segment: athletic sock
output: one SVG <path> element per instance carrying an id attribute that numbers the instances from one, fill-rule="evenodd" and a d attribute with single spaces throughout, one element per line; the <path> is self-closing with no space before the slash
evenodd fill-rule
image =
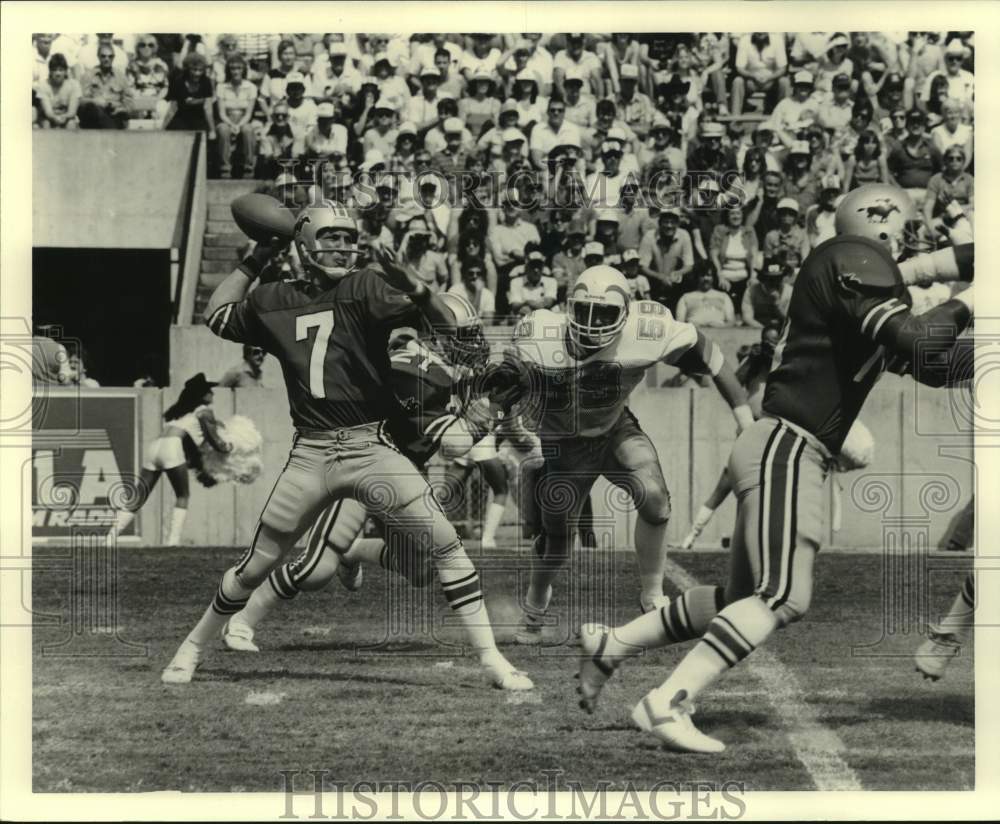
<path id="1" fill-rule="evenodd" d="M 172 512 L 170 529 L 167 541 L 167 546 L 179 546 L 184 523 L 187 515 L 187 509 L 175 506 Z"/>
<path id="2" fill-rule="evenodd" d="M 654 608 L 663 595 L 663 581 L 666 558 L 665 537 L 668 523 L 653 524 L 639 518 L 636 523 L 634 537 L 638 570 L 640 582 L 640 603 L 643 609 L 647 611 Z"/>
<path id="3" fill-rule="evenodd" d="M 724 591 L 721 587 L 698 586 L 688 590 L 669 604 L 635 619 L 626 625 L 614 628 L 610 634 L 602 658 L 610 663 L 639 654 L 644 650 L 700 638 L 706 631 L 711 621 L 724 606 Z"/>
<path id="4" fill-rule="evenodd" d="M 482 535 L 482 539 L 495 541 L 496 536 L 496 532 L 501 522 L 505 509 L 504 505 L 492 502 L 488 506 L 485 515 Z"/>
<path id="5" fill-rule="evenodd" d="M 761 599 L 754 595 L 729 604 L 711 621 L 701 641 L 688 652 L 664 683 L 650 697 L 654 709 L 665 714 L 674 702 L 693 700 L 708 686 L 750 654 L 757 646 L 768 638 L 778 626 L 777 618 Z"/>
<path id="6" fill-rule="evenodd" d="M 479 574 L 465 552 L 464 548 L 459 542 L 456 547 L 434 558 L 441 586 L 453 614 L 459 618 L 468 641 L 481 658 L 497 647 L 482 592 Z"/>
<path id="7" fill-rule="evenodd" d="M 199 645 L 203 645 L 218 637 L 229 618 L 245 607 L 253 591 L 242 586 L 236 578 L 234 569 L 230 568 L 224 574 L 216 594 L 212 602 L 188 636 L 188 640 Z"/>
<path id="8" fill-rule="evenodd" d="M 288 572 L 287 564 L 271 573 L 266 581 L 253 592 L 243 609 L 233 616 L 233 620 L 243 623 L 253 629 L 281 602 L 293 599 L 299 592 Z"/>
<path id="9" fill-rule="evenodd" d="M 974 585 L 974 575 L 970 571 L 959 593 L 954 600 L 949 611 L 938 626 L 934 628 L 937 632 L 952 634 L 957 642 L 962 644 L 967 641 L 974 623 L 975 598 Z"/>

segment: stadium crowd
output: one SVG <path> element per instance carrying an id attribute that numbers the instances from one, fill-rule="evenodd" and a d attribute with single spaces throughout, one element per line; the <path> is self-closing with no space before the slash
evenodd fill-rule
<path id="1" fill-rule="evenodd" d="M 37 34 L 33 42 L 33 125 L 37 128 L 190 130 L 206 133 L 212 177 L 258 179 L 262 189 L 297 205 L 321 197 L 356 208 L 365 244 L 391 246 L 417 269 L 431 288 L 461 292 L 489 323 L 563 303 L 568 284 L 586 267 L 602 262 L 621 268 L 638 297 L 652 297 L 695 325 L 766 327 L 782 322 L 799 265 L 811 249 L 831 236 L 838 199 L 864 182 L 894 182 L 909 191 L 922 217 L 918 231 L 929 247 L 950 244 L 957 223 L 971 227 L 974 202 L 973 107 L 973 32 L 757 32 L 741 35 L 707 32 L 690 34 L 95 34 Z M 914 302 L 929 309 L 950 295 L 914 285 Z M 294 272 L 298 264 L 292 247 L 274 263 Z"/>

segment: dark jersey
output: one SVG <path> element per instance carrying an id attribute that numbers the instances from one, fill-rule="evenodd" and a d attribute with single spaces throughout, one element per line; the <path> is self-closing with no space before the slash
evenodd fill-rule
<path id="1" fill-rule="evenodd" d="M 221 306 L 206 322 L 215 334 L 228 340 L 259 345 L 277 358 L 283 371 L 293 424 L 300 429 L 332 429 L 355 426 L 384 419 L 399 409 L 389 385 L 390 369 L 387 347 L 389 331 L 396 326 L 414 325 L 418 310 L 405 294 L 391 286 L 374 269 L 364 269 L 341 279 L 328 290 L 302 280 L 262 284 L 242 301 Z"/>
<path id="2" fill-rule="evenodd" d="M 833 454 L 837 453 L 868 395 L 891 359 L 915 360 L 915 349 L 927 338 L 927 331 L 935 324 L 947 324 L 951 330 L 936 345 L 950 347 L 969 319 L 968 309 L 954 299 L 917 318 L 910 311 L 911 301 L 898 267 L 886 249 L 874 241 L 854 236 L 841 236 L 825 242 L 809 253 L 796 280 L 783 333 L 775 350 L 774 369 L 769 373 L 761 411 L 784 418 L 814 434 Z M 918 371 L 914 377 L 929 383 Z"/>

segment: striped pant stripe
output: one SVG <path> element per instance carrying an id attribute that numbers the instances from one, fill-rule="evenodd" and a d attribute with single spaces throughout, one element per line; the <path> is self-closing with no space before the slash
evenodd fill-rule
<path id="1" fill-rule="evenodd" d="M 235 568 L 234 573 L 238 576 L 242 573 L 248 564 L 252 557 L 263 525 L 263 518 L 265 513 L 284 472 L 286 471 L 291 460 L 292 454 L 300 436 L 297 432 L 293 437 L 292 445 L 290 450 L 288 458 L 269 494 L 264 506 L 261 511 L 261 517 L 258 522 L 248 548 L 238 562 Z"/>
<path id="2" fill-rule="evenodd" d="M 797 436 L 797 442 L 790 459 L 791 467 L 790 479 L 785 483 L 784 508 L 786 529 L 781 533 L 782 553 L 779 566 L 780 576 L 776 595 L 771 606 L 776 609 L 787 601 L 791 592 L 793 580 L 794 557 L 797 543 L 798 497 L 798 489 L 800 470 L 800 462 L 806 443 L 802 436 Z"/>
<path id="3" fill-rule="evenodd" d="M 762 455 L 760 469 L 759 486 L 760 490 L 759 499 L 757 549 L 759 554 L 758 559 L 758 567 L 760 571 L 760 581 L 767 581 L 768 565 L 766 536 L 767 514 L 765 490 L 767 490 L 770 479 L 771 466 L 774 456 L 774 446 L 785 428 L 782 423 L 774 428 L 769 436 Z"/>
<path id="4" fill-rule="evenodd" d="M 299 591 L 292 580 L 288 569 L 288 565 L 283 565 L 271 573 L 268 578 L 270 585 L 277 596 L 282 599 L 289 600 L 295 597 Z"/>
<path id="5" fill-rule="evenodd" d="M 307 544 L 306 552 L 294 562 L 294 566 L 291 570 L 292 578 L 297 584 L 309 577 L 321 560 L 327 544 L 327 537 L 334 526 L 341 510 L 342 500 L 337 500 L 324 514 L 320 521 L 316 524 Z"/>

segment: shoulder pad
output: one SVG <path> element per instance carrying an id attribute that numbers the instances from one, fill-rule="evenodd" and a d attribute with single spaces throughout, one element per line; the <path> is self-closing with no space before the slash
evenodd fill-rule
<path id="1" fill-rule="evenodd" d="M 855 236 L 844 236 L 831 239 L 820 245 L 813 253 L 821 260 L 832 274 L 839 290 L 854 294 L 879 294 L 894 291 L 903 285 L 902 277 L 898 267 L 888 251 L 881 245 L 869 239 Z"/>

